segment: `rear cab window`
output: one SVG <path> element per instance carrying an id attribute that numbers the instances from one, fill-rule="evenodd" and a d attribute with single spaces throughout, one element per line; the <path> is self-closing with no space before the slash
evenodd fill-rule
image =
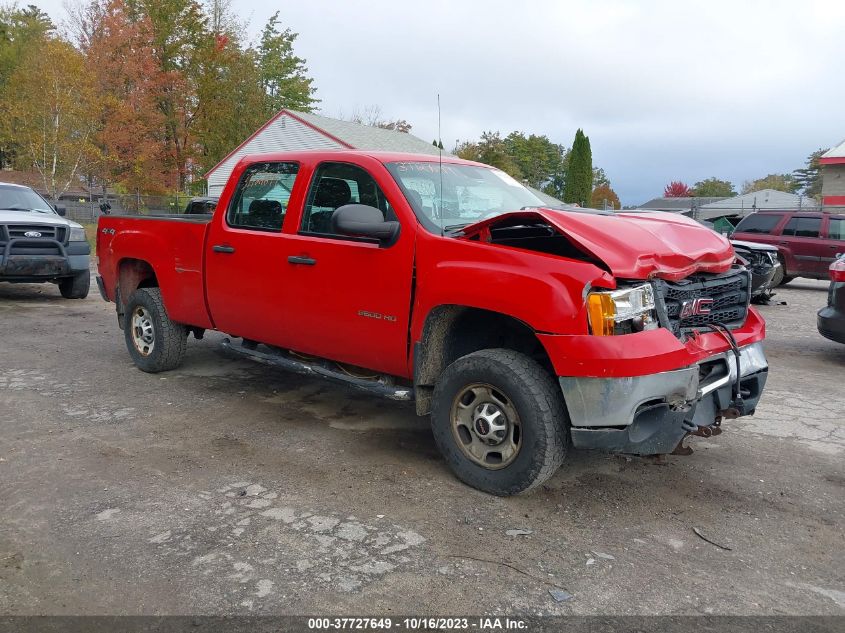
<path id="1" fill-rule="evenodd" d="M 737 226 L 735 232 L 739 233 L 762 234 L 770 234 L 782 220 L 783 215 L 777 214 L 766 214 L 754 213 L 743 219 Z"/>
<path id="2" fill-rule="evenodd" d="M 276 232 L 281 232 L 288 205 L 300 166 L 293 162 L 256 163 L 246 168 L 227 212 L 226 219 L 227 223 L 230 227 Z"/>

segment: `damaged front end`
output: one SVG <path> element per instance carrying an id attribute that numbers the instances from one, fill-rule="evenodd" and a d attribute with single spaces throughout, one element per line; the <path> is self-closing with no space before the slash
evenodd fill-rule
<path id="1" fill-rule="evenodd" d="M 672 453 L 689 434 L 707 437 L 720 433 L 721 420 L 753 414 L 765 385 L 768 369 L 761 343 L 755 343 L 740 349 L 739 375 L 733 351 L 712 356 L 697 364 L 678 370 L 626 378 L 559 377 L 570 418 L 572 440 L 574 447 L 640 455 Z"/>
<path id="2" fill-rule="evenodd" d="M 721 421 L 753 414 L 766 383 L 768 367 L 762 346 L 764 323 L 755 312 L 751 320 L 752 272 L 735 262 L 735 254 L 728 240 L 688 219 L 648 214 L 597 214 L 536 209 L 493 218 L 465 228 L 463 238 L 592 262 L 612 279 L 608 287 L 586 286 L 583 299 L 587 334 L 542 336 L 556 370 L 570 419 L 574 447 L 640 455 L 692 452 L 681 444 L 688 435 L 707 437 L 721 433 Z"/>

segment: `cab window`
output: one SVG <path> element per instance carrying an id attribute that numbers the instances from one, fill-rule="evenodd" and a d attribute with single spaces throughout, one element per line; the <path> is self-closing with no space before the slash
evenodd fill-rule
<path id="1" fill-rule="evenodd" d="M 390 204 L 373 177 L 361 167 L 345 163 L 323 163 L 317 169 L 306 200 L 300 227 L 300 233 L 340 237 L 332 228 L 331 217 L 336 209 L 347 204 L 364 204 L 379 209 L 388 221 L 395 220 L 396 216 Z"/>
<path id="2" fill-rule="evenodd" d="M 261 163 L 250 166 L 246 169 L 227 213 L 227 223 L 233 227 L 277 232 L 281 230 L 299 167 L 297 163 Z"/>

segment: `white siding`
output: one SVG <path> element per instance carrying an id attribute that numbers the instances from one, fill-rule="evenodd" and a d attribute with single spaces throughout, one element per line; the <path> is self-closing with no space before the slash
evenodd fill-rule
<path id="1" fill-rule="evenodd" d="M 236 164 L 244 155 L 270 152 L 329 149 L 343 149 L 344 146 L 286 114 L 282 114 L 279 118 L 275 120 L 253 138 L 241 146 L 218 167 L 208 175 L 208 196 L 219 196 Z"/>

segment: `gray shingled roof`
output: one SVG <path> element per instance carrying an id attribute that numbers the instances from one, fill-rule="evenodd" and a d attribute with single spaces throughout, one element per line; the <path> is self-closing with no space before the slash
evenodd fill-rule
<path id="1" fill-rule="evenodd" d="M 771 189 L 764 189 L 758 191 L 736 196 L 701 206 L 698 215 L 699 219 L 708 219 L 726 216 L 745 216 L 755 211 L 766 210 L 796 210 L 800 209 L 811 210 L 818 209 L 818 204 L 813 198 Z"/>
<path id="2" fill-rule="evenodd" d="M 355 123 L 314 114 L 291 111 L 295 116 L 324 131 L 356 149 L 378 151 L 388 151 L 417 153 L 435 155 L 439 153 L 437 148 L 432 144 L 410 134 Z"/>

